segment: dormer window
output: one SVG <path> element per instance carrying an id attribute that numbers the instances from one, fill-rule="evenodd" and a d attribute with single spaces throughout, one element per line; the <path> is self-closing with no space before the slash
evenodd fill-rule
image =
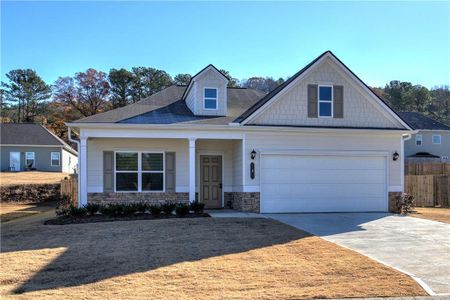
<path id="1" fill-rule="evenodd" d="M 332 112 L 333 107 L 332 102 L 333 104 L 333 90 L 332 92 L 333 87 L 331 86 L 319 85 L 318 92 L 318 105 L 319 117 L 332 117 L 333 115 L 333 110 Z"/>
<path id="2" fill-rule="evenodd" d="M 218 89 L 216 88 L 204 88 L 204 109 L 207 110 L 217 110 L 217 99 Z"/>

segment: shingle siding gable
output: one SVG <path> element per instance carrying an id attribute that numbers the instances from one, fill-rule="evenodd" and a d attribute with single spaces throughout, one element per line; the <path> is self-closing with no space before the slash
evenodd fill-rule
<path id="1" fill-rule="evenodd" d="M 325 126 L 359 127 L 392 128 L 404 128 L 401 124 L 391 116 L 387 116 L 377 109 L 364 92 L 351 83 L 349 78 L 337 70 L 337 66 L 328 58 L 314 69 L 303 79 L 283 95 L 267 109 L 248 123 L 256 125 Z M 307 89 L 308 84 L 324 84 L 339 85 L 343 86 L 343 118 L 320 118 L 308 117 Z"/>

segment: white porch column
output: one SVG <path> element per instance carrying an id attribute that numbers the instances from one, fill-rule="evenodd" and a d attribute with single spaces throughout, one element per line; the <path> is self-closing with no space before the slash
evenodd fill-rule
<path id="1" fill-rule="evenodd" d="M 194 138 L 189 138 L 189 201 L 194 203 L 195 199 L 195 167 L 196 163 L 195 162 L 196 156 L 195 149 L 196 139 Z"/>
<path id="2" fill-rule="evenodd" d="M 79 194 L 80 192 L 79 199 L 79 207 L 81 207 L 87 204 L 87 140 L 86 138 L 82 138 L 81 140 L 80 138 L 79 165 L 79 173 L 80 189 Z"/>

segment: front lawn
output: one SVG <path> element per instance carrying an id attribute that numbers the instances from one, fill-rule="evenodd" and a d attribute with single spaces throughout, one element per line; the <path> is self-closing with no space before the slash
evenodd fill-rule
<path id="1" fill-rule="evenodd" d="M 54 172 L 28 171 L 21 172 L 0 172 L 0 186 L 16 185 L 29 184 L 49 184 L 60 183 L 61 180 L 68 176 L 66 173 Z"/>
<path id="2" fill-rule="evenodd" d="M 414 210 L 415 212 L 412 213 L 411 216 L 430 220 L 443 222 L 446 223 L 450 223 L 450 208 L 424 207 L 415 207 Z"/>
<path id="3" fill-rule="evenodd" d="M 56 203 L 55 202 L 37 203 L 26 204 L 16 203 L 0 202 L 0 222 L 3 223 L 8 222 L 12 220 L 37 214 L 51 210 L 55 207 Z"/>
<path id="4" fill-rule="evenodd" d="M 103 299 L 145 298 L 158 299 L 280 299 L 427 295 L 420 286 L 409 277 L 359 254 L 270 219 L 233 219 L 200 218 L 196 219 L 167 219 L 163 220 L 82 224 L 59 226 L 44 226 L 42 222 L 2 227 L 0 295 L 26 298 Z"/>

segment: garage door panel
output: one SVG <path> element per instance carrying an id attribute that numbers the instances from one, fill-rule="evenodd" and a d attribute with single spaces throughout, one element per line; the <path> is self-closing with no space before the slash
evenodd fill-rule
<path id="1" fill-rule="evenodd" d="M 270 199 L 274 197 L 278 198 L 280 197 L 290 199 L 294 201 L 298 198 L 327 198 L 331 199 L 336 198 L 360 198 L 362 194 L 365 197 L 384 197 L 384 184 L 371 184 L 363 185 L 341 184 L 316 184 L 312 185 L 308 184 L 276 184 L 274 185 L 264 185 L 261 191 Z M 349 189 L 353 189 L 351 193 L 349 193 Z"/>
<path id="2" fill-rule="evenodd" d="M 292 169 L 265 169 L 261 176 L 261 184 L 267 184 L 304 183 L 314 184 L 326 182 L 343 183 L 341 184 L 350 183 L 359 183 L 363 184 L 370 183 L 379 183 L 384 184 L 385 178 L 385 170 L 373 170 L 372 172 L 368 172 L 365 170 L 327 170 L 327 172 L 323 172 L 322 170 L 300 170 L 292 171 Z M 278 176 L 273 176 L 274 171 Z"/>
<path id="3" fill-rule="evenodd" d="M 385 159 L 381 157 L 373 157 L 369 160 L 365 157 L 322 156 L 306 156 L 300 157 L 297 155 L 269 155 L 275 158 L 273 159 L 267 159 L 262 161 L 261 169 L 293 169 L 291 168 L 316 170 L 325 169 L 346 169 L 350 170 L 383 169 L 382 163 Z M 321 164 L 317 164 L 320 159 Z"/>
<path id="4" fill-rule="evenodd" d="M 261 155 L 261 173 L 260 177 L 261 191 L 261 212 L 332 212 L 383 211 L 387 211 L 386 170 L 386 158 L 382 156 L 362 156 L 354 157 L 350 155 L 346 156 L 316 156 L 294 155 Z"/>

